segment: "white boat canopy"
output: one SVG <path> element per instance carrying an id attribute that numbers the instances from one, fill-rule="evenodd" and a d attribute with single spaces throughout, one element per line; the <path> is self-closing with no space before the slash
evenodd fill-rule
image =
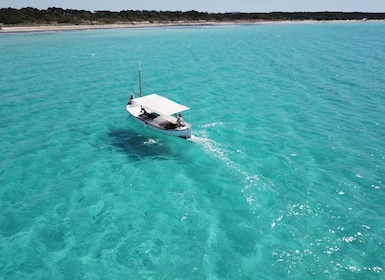
<path id="1" fill-rule="evenodd" d="M 175 102 L 164 97 L 160 96 L 156 94 L 150 94 L 152 95 L 148 95 L 134 99 L 135 104 L 137 104 L 147 108 L 162 115 L 170 115 L 185 111 L 190 109 L 189 107 L 179 104 Z"/>

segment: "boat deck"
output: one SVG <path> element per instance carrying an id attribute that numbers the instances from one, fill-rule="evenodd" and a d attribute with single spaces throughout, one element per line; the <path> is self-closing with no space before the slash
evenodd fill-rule
<path id="1" fill-rule="evenodd" d="M 189 124 L 185 123 L 185 126 L 179 127 L 181 128 L 176 128 L 176 118 L 171 116 L 166 117 L 152 113 L 151 113 L 147 115 L 143 114 L 138 115 L 137 118 L 138 118 L 146 123 L 158 128 L 162 129 L 173 130 L 182 130 L 189 127 Z"/>

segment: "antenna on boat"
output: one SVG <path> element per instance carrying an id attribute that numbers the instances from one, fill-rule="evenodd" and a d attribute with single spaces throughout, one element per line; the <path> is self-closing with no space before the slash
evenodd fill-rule
<path id="1" fill-rule="evenodd" d="M 139 96 L 142 97 L 142 89 L 141 76 L 140 61 L 138 65 L 139 82 Z"/>

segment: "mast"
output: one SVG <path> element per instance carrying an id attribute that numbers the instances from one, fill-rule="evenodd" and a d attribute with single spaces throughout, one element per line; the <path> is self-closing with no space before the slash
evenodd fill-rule
<path id="1" fill-rule="evenodd" d="M 139 96 L 142 97 L 142 89 L 141 76 L 140 61 L 138 67 L 139 81 Z"/>

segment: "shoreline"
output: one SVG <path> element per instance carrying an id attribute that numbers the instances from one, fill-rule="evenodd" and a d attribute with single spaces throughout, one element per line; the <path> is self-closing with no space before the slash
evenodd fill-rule
<path id="1" fill-rule="evenodd" d="M 370 20 L 366 21 L 358 20 L 333 20 L 327 21 L 305 20 L 299 20 L 297 21 L 239 21 L 219 22 L 209 21 L 187 22 L 160 22 L 156 23 L 144 22 L 123 23 L 109 24 L 92 24 L 70 25 L 47 25 L 25 26 L 2 26 L 0 33 L 40 32 L 59 31 L 70 31 L 85 30 L 108 29 L 137 28 L 171 27 L 194 26 L 216 26 L 239 25 L 257 25 L 296 24 L 307 24 L 340 23 L 379 22 L 385 22 L 382 20 Z"/>

